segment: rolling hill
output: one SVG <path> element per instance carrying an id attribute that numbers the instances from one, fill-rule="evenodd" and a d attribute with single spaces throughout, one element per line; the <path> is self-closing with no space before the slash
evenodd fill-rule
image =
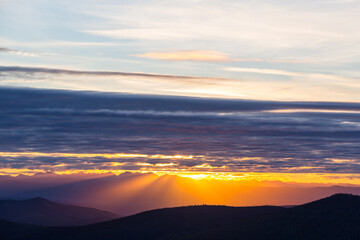
<path id="1" fill-rule="evenodd" d="M 0 219 L 14 222 L 40 225 L 47 226 L 77 226 L 84 225 L 111 220 L 121 216 L 112 213 L 92 208 L 61 204 L 50 201 L 43 198 L 33 198 L 28 200 L 0 200 Z"/>

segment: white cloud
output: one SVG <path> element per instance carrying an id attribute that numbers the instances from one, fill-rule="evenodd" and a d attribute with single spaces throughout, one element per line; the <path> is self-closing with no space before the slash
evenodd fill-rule
<path id="1" fill-rule="evenodd" d="M 226 71 L 241 72 L 255 73 L 264 74 L 280 75 L 295 76 L 299 76 L 303 74 L 304 73 L 291 72 L 283 70 L 275 69 L 268 69 L 250 68 L 245 68 L 231 67 L 227 67 L 229 68 L 224 68 L 222 69 Z"/>
<path id="2" fill-rule="evenodd" d="M 325 2 L 319 3 L 284 1 L 269 3 L 265 1 L 250 2 L 240 1 L 235 2 L 229 1 L 164 1 L 147 1 L 147 2 L 123 4 L 102 5 L 93 10 L 88 9 L 87 13 L 100 17 L 105 21 L 101 23 L 83 31 L 89 33 L 123 39 L 129 39 L 182 42 L 186 41 L 211 42 L 216 41 L 220 44 L 230 44 L 237 51 L 251 51 L 276 49 L 321 47 L 328 44 L 337 48 L 346 46 L 345 42 L 359 41 L 360 37 L 357 33 L 358 24 L 348 24 L 359 22 L 358 5 L 350 9 L 336 5 L 337 7 L 326 6 Z"/>

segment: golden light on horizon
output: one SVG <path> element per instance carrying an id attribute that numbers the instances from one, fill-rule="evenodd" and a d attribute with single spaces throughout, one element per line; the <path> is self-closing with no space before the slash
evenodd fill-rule
<path id="1" fill-rule="evenodd" d="M 48 171 L 41 169 L 37 169 L 21 168 L 17 169 L 13 168 L 0 168 L 0 176 L 15 176 L 24 175 L 31 176 L 40 173 L 53 173 L 58 175 L 85 174 L 110 174 L 119 175 L 125 172 L 146 174 L 147 173 L 152 173 L 158 176 L 176 176 L 190 179 L 198 181 L 210 181 L 243 182 L 257 181 L 258 182 L 280 182 L 287 183 L 310 184 L 315 184 L 336 185 L 340 184 L 351 185 L 360 185 L 360 174 L 336 173 L 290 173 L 268 172 L 219 172 L 173 171 L 151 171 L 104 169 L 72 169 Z"/>
<path id="2" fill-rule="evenodd" d="M 324 173 L 324 168 L 321 166 L 307 166 L 289 167 L 281 169 L 282 172 L 278 171 L 254 171 L 245 168 L 241 171 L 234 171 L 226 165 L 218 166 L 212 166 L 211 163 L 215 160 L 211 156 L 195 155 L 179 155 L 127 153 L 63 153 L 25 152 L 0 152 L 0 157 L 7 158 L 19 158 L 24 157 L 36 161 L 36 157 L 60 158 L 70 158 L 83 159 L 84 161 L 75 160 L 76 164 L 54 162 L 54 164 L 48 163 L 31 167 L 15 168 L 11 168 L 7 166 L 0 168 L 0 175 L 9 175 L 13 176 L 22 175 L 33 175 L 39 173 L 53 173 L 61 175 L 67 174 L 67 175 L 80 173 L 91 174 L 106 174 L 110 173 L 119 175 L 125 172 L 142 173 L 153 173 L 159 176 L 171 175 L 198 180 L 240 181 L 257 181 L 261 182 L 266 181 L 274 182 L 278 181 L 282 182 L 310 184 L 347 184 L 360 185 L 360 174 L 354 173 Z M 238 162 L 253 160 L 259 162 L 254 164 L 261 165 L 264 159 L 257 157 L 245 157 L 231 159 Z M 354 160 L 348 159 L 325 159 L 335 164 L 354 162 Z M 202 163 L 190 166 L 182 165 L 183 161 L 192 160 L 192 159 L 201 160 Z M 97 160 L 96 158 L 112 159 L 109 161 Z"/>

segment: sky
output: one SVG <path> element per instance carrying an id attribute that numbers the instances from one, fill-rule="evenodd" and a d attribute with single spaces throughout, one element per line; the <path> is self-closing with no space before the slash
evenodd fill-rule
<path id="1" fill-rule="evenodd" d="M 249 179 L 283 181 L 360 184 L 360 70 L 360 1 L 354 0 L 255 1 L 207 0 L 140 1 L 86 0 L 71 1 L 21 0 L 0 0 L 0 174 L 9 175 L 51 172 L 66 173 L 80 171 L 121 173 L 125 171 L 167 173 L 196 178 L 209 177 L 224 179 Z"/>
<path id="2" fill-rule="evenodd" d="M 356 0 L 287 1 L 283 0 L 263 1 L 204 1 L 200 0 L 180 1 L 141 1 L 81 0 L 77 1 L 15 0 L 0 0 L 0 52 L 1 56 L 0 65 L 33 68 L 43 68 L 90 72 L 76 76 L 67 74 L 60 76 L 38 69 L 29 76 L 27 71 L 6 71 L 2 69 L 1 84 L 32 87 L 123 92 L 227 98 L 239 98 L 269 100 L 326 101 L 346 101 L 359 102 L 359 89 L 360 36 L 358 32 L 360 25 L 360 2 Z M 122 77 L 118 75 L 98 76 L 91 71 L 107 71 L 123 73 L 143 73 L 156 75 L 152 77 L 135 75 Z M 165 77 L 158 78 L 157 75 L 164 75 L 179 76 L 177 80 Z"/>

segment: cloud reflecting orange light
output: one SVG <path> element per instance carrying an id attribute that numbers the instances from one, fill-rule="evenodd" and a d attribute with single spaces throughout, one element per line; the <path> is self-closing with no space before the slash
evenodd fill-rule
<path id="1" fill-rule="evenodd" d="M 115 153 L 111 154 L 101 153 L 52 153 L 32 152 L 0 152 L 0 157 L 66 157 L 85 158 L 89 158 L 100 157 L 113 159 L 114 158 L 149 158 L 172 159 L 191 159 L 194 157 L 191 155 L 166 155 L 158 154 L 152 155 L 144 154 L 122 153 Z"/>
<path id="2" fill-rule="evenodd" d="M 153 59 L 160 60 L 181 61 L 192 61 L 213 62 L 224 62 L 235 61 L 235 60 L 230 58 L 224 53 L 216 51 L 193 50 L 192 50 L 186 50 L 188 51 L 183 51 L 161 52 L 151 52 L 143 54 L 140 54 L 136 55 L 137 57 Z"/>
<path id="3" fill-rule="evenodd" d="M 327 184 L 331 185 L 335 184 L 338 185 L 345 184 L 360 185 L 360 174 L 350 174 L 328 173 L 290 173 L 268 172 L 265 173 L 261 172 L 213 172 L 191 171 L 174 171 L 128 170 L 104 169 L 75 169 L 57 170 L 55 169 L 51 172 L 60 175 L 66 175 L 83 173 L 86 174 L 106 174 L 111 173 L 117 175 L 127 172 L 138 173 L 153 173 L 158 176 L 162 176 L 166 175 L 171 176 L 177 176 L 201 181 L 214 180 L 244 182 L 251 181 L 266 182 L 277 182 L 307 184 Z M 50 172 L 42 169 L 34 169 L 22 168 L 18 169 L 10 168 L 0 168 L 0 175 L 8 175 L 12 176 L 25 175 L 31 176 L 38 173 L 45 173 Z"/>
<path id="4" fill-rule="evenodd" d="M 351 184 L 360 185 L 360 174 L 352 173 L 324 173 L 322 167 L 310 166 L 301 166 L 284 168 L 282 172 L 274 172 L 270 171 L 258 172 L 243 168 L 243 171 L 232 171 L 227 165 L 219 166 L 211 166 L 212 157 L 200 155 L 175 155 L 153 154 L 127 153 L 115 153 L 111 154 L 103 153 L 54 153 L 32 152 L 0 152 L 0 157 L 5 158 L 18 158 L 25 157 L 30 159 L 39 157 L 58 158 L 77 158 L 85 160 L 76 166 L 72 164 L 68 163 L 44 164 L 32 167 L 12 168 L 4 164 L 0 168 L 0 175 L 9 175 L 13 176 L 22 175 L 33 175 L 37 173 L 43 173 L 50 172 L 58 174 L 74 174 L 78 173 L 95 174 L 101 174 L 112 173 L 118 175 L 125 172 L 142 173 L 154 173 L 159 176 L 168 175 L 174 175 L 189 178 L 196 180 L 213 180 L 236 181 L 274 181 L 304 183 L 341 184 Z M 196 160 L 201 158 L 206 163 L 190 166 L 180 166 L 180 162 L 188 160 Z M 352 160 L 346 159 L 327 159 L 330 161 L 336 163 L 352 162 Z M 86 160 L 88 158 L 99 158 L 112 159 L 109 161 L 96 161 L 90 162 Z M 249 160 L 249 158 L 240 158 L 235 161 L 242 161 Z M 305 173 L 300 171 L 312 170 L 312 173 Z M 256 158 L 260 165 L 262 158 Z M 155 159 L 155 162 L 146 162 L 150 159 Z M 122 163 L 120 159 L 130 159 Z M 159 160 L 164 160 L 166 161 L 156 162 Z"/>

